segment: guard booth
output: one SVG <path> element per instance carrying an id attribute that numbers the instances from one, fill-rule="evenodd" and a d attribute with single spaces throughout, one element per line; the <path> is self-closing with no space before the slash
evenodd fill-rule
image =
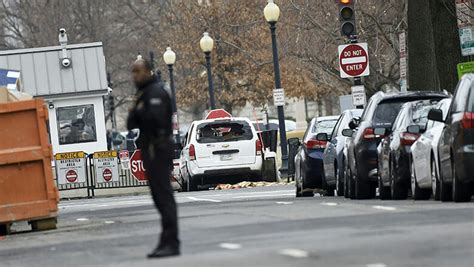
<path id="1" fill-rule="evenodd" d="M 0 68 L 19 72 L 23 91 L 35 97 L 41 97 L 46 100 L 49 111 L 49 132 L 54 154 L 66 152 L 81 151 L 91 154 L 97 151 L 107 151 L 106 131 L 103 96 L 109 93 L 103 47 L 101 42 L 83 44 L 67 45 L 67 37 L 60 38 L 61 46 L 0 51 Z"/>

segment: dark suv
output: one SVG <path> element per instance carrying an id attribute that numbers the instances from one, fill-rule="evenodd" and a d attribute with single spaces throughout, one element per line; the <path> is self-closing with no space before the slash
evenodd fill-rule
<path id="1" fill-rule="evenodd" d="M 464 75 L 459 83 L 456 92 L 445 120 L 443 120 L 443 112 L 438 109 L 431 110 L 429 114 L 429 119 L 442 122 L 446 125 L 442 132 L 438 148 L 439 153 L 440 165 L 440 197 L 442 201 L 448 201 L 452 198 L 455 202 L 465 202 L 470 201 L 474 190 L 474 74 Z"/>
<path id="2" fill-rule="evenodd" d="M 382 92 L 377 92 L 369 101 L 364 111 L 360 120 L 354 120 L 349 126 L 354 130 L 356 129 L 348 149 L 349 174 L 349 193 L 351 198 L 362 199 L 373 198 L 378 184 L 378 162 L 377 147 L 380 141 L 380 136 L 376 136 L 374 132 L 375 128 L 383 128 L 390 129 L 401 108 L 404 103 L 419 100 L 435 98 L 445 98 L 445 94 L 433 92 L 418 92 L 396 93 L 386 94 Z"/>

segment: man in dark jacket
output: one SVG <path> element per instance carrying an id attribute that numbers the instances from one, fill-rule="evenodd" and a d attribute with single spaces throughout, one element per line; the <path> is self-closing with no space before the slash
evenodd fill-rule
<path id="1" fill-rule="evenodd" d="M 129 130 L 136 128 L 140 128 L 140 135 L 136 145 L 141 149 L 145 168 L 155 205 L 161 215 L 162 225 L 162 234 L 157 248 L 148 255 L 149 258 L 156 258 L 172 256 L 176 256 L 180 254 L 180 242 L 178 236 L 178 231 L 177 210 L 170 179 L 173 166 L 172 117 L 172 109 L 170 96 L 164 89 L 164 85 L 153 75 L 150 63 L 140 58 L 133 64 L 132 71 L 133 80 L 137 88 L 136 101 L 134 106 L 130 111 L 129 117 L 127 122 Z"/>

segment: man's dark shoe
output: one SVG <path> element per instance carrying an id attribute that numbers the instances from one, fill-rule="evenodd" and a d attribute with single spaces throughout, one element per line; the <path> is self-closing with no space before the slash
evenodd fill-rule
<path id="1" fill-rule="evenodd" d="M 149 254 L 148 253 L 148 258 L 160 258 L 167 257 L 178 256 L 180 255 L 180 251 L 179 248 L 177 248 L 170 246 L 165 246 L 163 247 L 159 247 Z"/>

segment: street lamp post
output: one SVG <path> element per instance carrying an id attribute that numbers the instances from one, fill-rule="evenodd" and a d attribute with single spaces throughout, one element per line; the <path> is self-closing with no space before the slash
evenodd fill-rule
<path id="1" fill-rule="evenodd" d="M 271 35 L 272 39 L 273 59 L 274 66 L 275 84 L 275 89 L 280 89 L 282 88 L 281 84 L 280 69 L 279 63 L 277 41 L 276 36 L 276 24 L 280 16 L 280 11 L 279 7 L 275 4 L 273 0 L 268 0 L 268 4 L 264 9 L 264 14 L 265 18 L 270 25 Z M 280 136 L 280 140 L 282 157 L 282 163 L 280 171 L 282 177 L 287 177 L 288 173 L 288 148 L 287 143 L 285 122 L 284 107 L 282 106 L 277 106 L 278 114 Z"/>
<path id="2" fill-rule="evenodd" d="M 210 108 L 212 110 L 216 109 L 215 103 L 214 92 L 214 88 L 212 76 L 211 65 L 211 51 L 213 50 L 214 44 L 214 40 L 210 37 L 208 32 L 204 32 L 203 36 L 200 41 L 200 44 L 201 48 L 205 55 L 207 72 L 209 86 Z"/>
<path id="3" fill-rule="evenodd" d="M 172 47 L 167 47 L 167 49 L 163 55 L 164 62 L 165 62 L 168 67 L 170 79 L 170 84 L 172 99 L 173 122 L 173 124 L 178 129 L 173 129 L 174 131 L 176 143 L 180 144 L 181 143 L 178 122 L 178 112 L 177 108 L 176 95 L 174 83 L 173 67 L 175 63 L 176 59 L 176 55 L 175 52 L 170 48 Z"/>

